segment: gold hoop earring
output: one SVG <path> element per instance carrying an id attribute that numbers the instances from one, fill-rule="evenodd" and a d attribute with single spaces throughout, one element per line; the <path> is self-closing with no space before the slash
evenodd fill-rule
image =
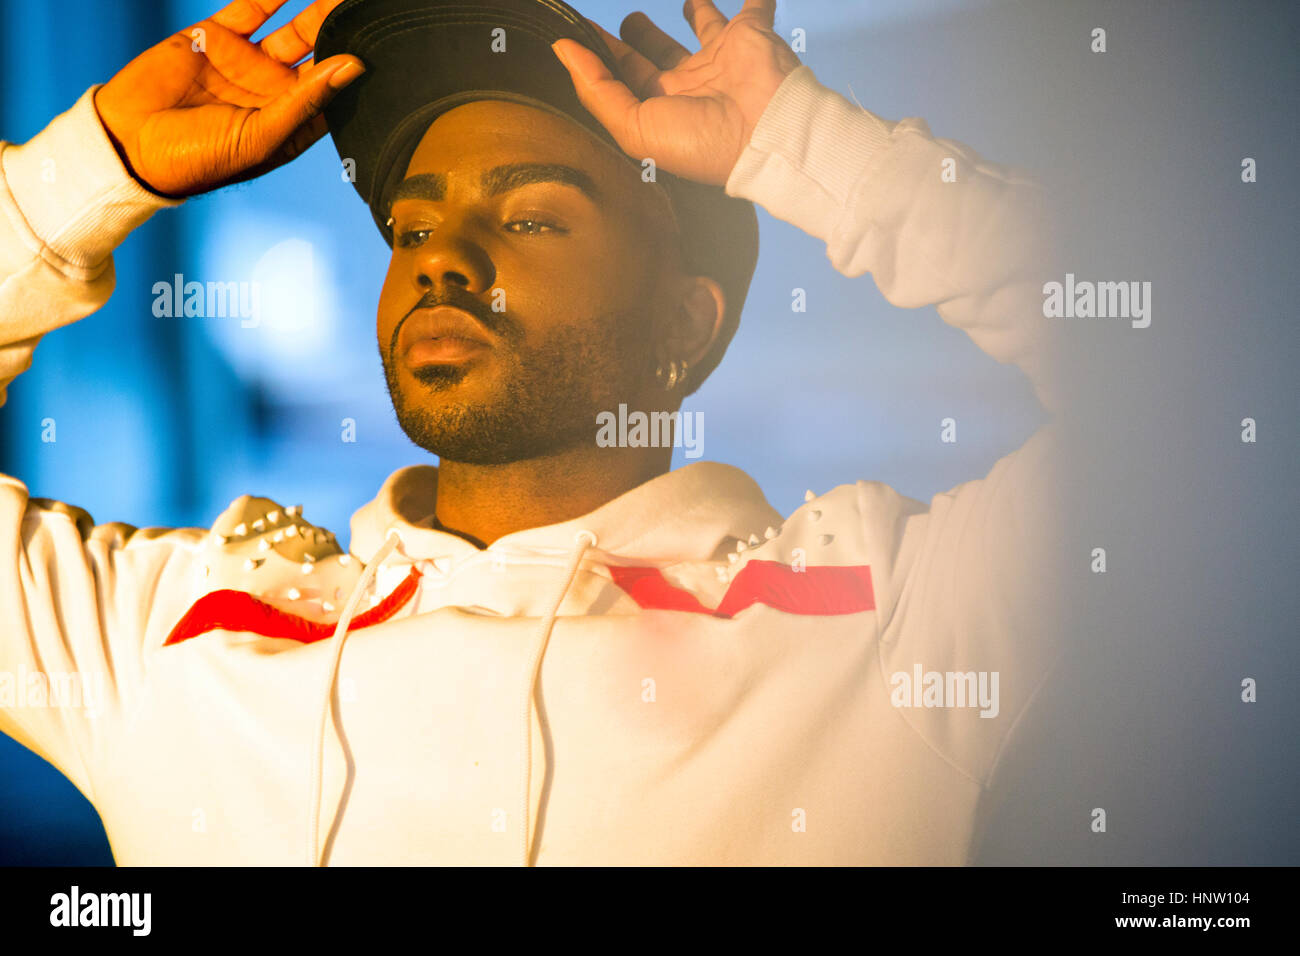
<path id="1" fill-rule="evenodd" d="M 663 365 L 659 365 L 656 370 L 656 378 L 666 391 L 673 391 L 680 381 L 684 383 L 687 367 L 687 362 L 683 361 L 679 364 L 675 359 L 668 362 L 668 369 L 666 374 Z"/>

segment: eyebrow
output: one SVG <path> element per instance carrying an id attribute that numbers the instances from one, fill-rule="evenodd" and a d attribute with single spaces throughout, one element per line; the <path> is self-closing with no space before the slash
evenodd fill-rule
<path id="1" fill-rule="evenodd" d="M 487 195 L 493 196 L 534 183 L 552 182 L 574 187 L 585 193 L 593 201 L 600 202 L 600 193 L 591 177 L 582 171 L 562 164 L 532 163 L 526 162 L 499 166 L 485 172 L 482 178 L 483 189 Z"/>
<path id="2" fill-rule="evenodd" d="M 600 202 L 601 194 L 591 177 L 583 171 L 561 164 L 523 162 L 498 166 L 484 172 L 481 178 L 482 188 L 486 196 L 495 196 L 530 184 L 551 182 L 574 187 L 586 194 L 593 202 Z M 446 196 L 446 176 L 436 173 L 426 173 L 407 177 L 394 190 L 391 203 L 406 199 L 441 200 Z"/>

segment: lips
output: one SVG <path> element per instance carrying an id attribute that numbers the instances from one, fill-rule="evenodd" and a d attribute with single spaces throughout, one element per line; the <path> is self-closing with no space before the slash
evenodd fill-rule
<path id="1" fill-rule="evenodd" d="M 398 353 L 412 366 L 441 363 L 454 363 L 464 361 L 490 348 L 490 336 L 472 315 L 455 307 L 443 305 L 432 308 L 416 309 L 404 322 L 398 337 Z"/>

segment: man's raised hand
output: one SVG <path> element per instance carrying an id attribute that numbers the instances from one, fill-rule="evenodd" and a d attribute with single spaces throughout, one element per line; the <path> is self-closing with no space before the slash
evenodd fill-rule
<path id="1" fill-rule="evenodd" d="M 340 0 L 316 0 L 284 26 L 255 43 L 249 39 L 286 0 L 235 0 L 216 14 L 172 36 L 138 56 L 95 93 L 95 108 L 120 155 L 134 176 L 155 192 L 174 197 L 190 196 L 265 173 L 301 154 L 327 131 L 321 111 L 333 94 L 365 70 L 358 58 L 340 54 L 318 64 L 298 62 L 312 53 L 320 24 Z"/>
<path id="2" fill-rule="evenodd" d="M 683 11 L 702 48 L 693 54 L 661 30 L 643 13 L 630 14 L 621 24 L 622 41 L 598 27 L 628 84 L 614 77 L 596 54 L 569 38 L 552 45 L 569 72 L 581 103 L 635 159 L 653 158 L 657 166 L 684 178 L 715 185 L 725 183 L 768 102 L 786 76 L 801 64 L 796 55 L 773 30 L 776 0 L 746 0 L 740 12 L 729 21 L 710 0 L 686 0 Z"/>

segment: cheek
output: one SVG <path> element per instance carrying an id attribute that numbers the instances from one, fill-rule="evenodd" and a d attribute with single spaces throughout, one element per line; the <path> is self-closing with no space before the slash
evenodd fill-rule
<path id="1" fill-rule="evenodd" d="M 401 279 L 401 270 L 397 257 L 392 257 L 380 293 L 377 309 L 377 330 L 380 342 L 386 348 L 388 339 L 398 318 L 410 307 L 402 305 L 405 299 L 412 297 L 413 293 Z"/>
<path id="2" fill-rule="evenodd" d="M 648 230 L 634 230 L 629 228 L 621 231 L 601 252 L 602 260 L 597 271 L 610 295 L 610 302 L 613 308 L 659 311 L 667 286 L 664 280 L 662 251 L 659 247 L 656 233 Z"/>
<path id="3" fill-rule="evenodd" d="M 648 307 L 657 293 L 652 259 L 644 244 L 621 235 L 613 236 L 605 234 L 596 241 L 571 244 L 553 253 L 497 257 L 497 284 L 507 291 L 507 310 L 531 326 L 552 322 L 573 325 L 583 324 L 598 316 Z"/>

